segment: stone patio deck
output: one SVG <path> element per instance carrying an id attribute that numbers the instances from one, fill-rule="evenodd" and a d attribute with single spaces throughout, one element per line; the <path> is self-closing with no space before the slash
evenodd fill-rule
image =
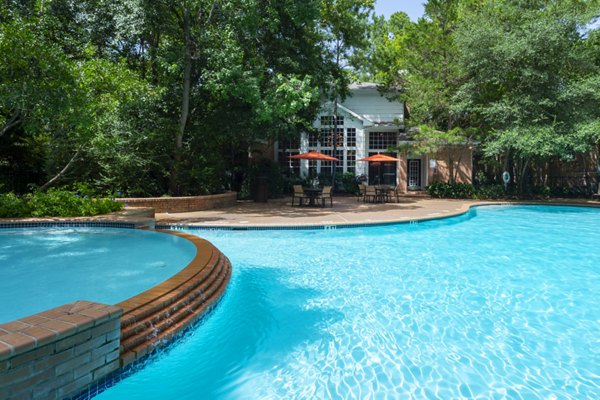
<path id="1" fill-rule="evenodd" d="M 256 226 L 292 226 L 325 225 L 362 224 L 430 219 L 465 213 L 471 205 L 482 204 L 486 202 L 463 200 L 444 200 L 419 197 L 403 197 L 399 203 L 376 204 L 360 202 L 354 197 L 340 197 L 334 197 L 333 207 L 305 207 L 291 206 L 291 198 L 269 200 L 267 203 L 257 203 L 250 201 L 240 201 L 233 207 L 211 210 L 181 213 L 156 213 L 156 224 L 176 224 L 200 226 L 225 226 L 229 227 Z"/>
<path id="2" fill-rule="evenodd" d="M 402 197 L 400 203 L 371 204 L 359 201 L 354 197 L 335 196 L 332 208 L 306 207 L 291 206 L 291 198 L 271 199 L 266 203 L 257 203 L 250 201 L 238 201 L 234 207 L 202 211 L 181 213 L 157 213 L 155 217 L 157 225 L 189 225 L 198 226 L 249 227 L 262 226 L 266 227 L 285 226 L 371 224 L 433 219 L 465 213 L 471 206 L 478 205 L 509 204 L 552 204 L 557 205 L 568 204 L 600 207 L 600 202 L 589 200 L 572 200 L 556 199 L 545 201 L 514 202 L 440 199 L 433 199 L 426 197 Z"/>

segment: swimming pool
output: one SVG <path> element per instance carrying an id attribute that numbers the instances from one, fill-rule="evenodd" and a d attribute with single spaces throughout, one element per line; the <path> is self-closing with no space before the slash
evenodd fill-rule
<path id="1" fill-rule="evenodd" d="M 58 228 L 30 228 L 0 229 L 0 317 L 0 323 L 9 321 L 78 300 L 86 300 L 109 304 L 114 304 L 140 293 L 165 280 L 186 266 L 196 254 L 196 247 L 187 240 L 173 235 L 157 232 L 129 229 L 105 228 Z"/>
<path id="2" fill-rule="evenodd" d="M 314 231 L 191 231 L 211 241 L 230 258 L 235 268 L 229 288 L 219 307 L 201 325 L 163 353 L 151 360 L 145 367 L 99 395 L 97 399 L 324 398 L 404 398 L 430 399 L 473 398 L 575 399 L 600 397 L 600 250 L 600 210 L 574 207 L 496 206 L 479 208 L 462 217 L 409 225 Z"/>

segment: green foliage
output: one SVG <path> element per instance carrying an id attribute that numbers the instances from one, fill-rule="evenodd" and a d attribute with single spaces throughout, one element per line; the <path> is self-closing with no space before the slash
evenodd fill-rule
<path id="1" fill-rule="evenodd" d="M 499 199 L 507 196 L 506 192 L 503 185 L 497 184 L 485 184 L 481 185 L 474 186 L 474 197 L 478 199 Z"/>
<path id="2" fill-rule="evenodd" d="M 266 178 L 268 186 L 268 198 L 277 198 L 282 196 L 291 191 L 291 185 L 297 184 L 295 179 L 291 179 L 286 177 L 283 170 L 279 165 L 268 160 L 263 160 L 261 163 L 253 165 L 251 168 L 247 169 L 242 185 L 241 189 L 238 193 L 238 197 L 241 199 L 249 199 L 253 198 L 257 189 L 257 178 L 259 179 Z"/>
<path id="3" fill-rule="evenodd" d="M 308 187 L 311 183 L 311 181 L 307 176 L 306 178 L 296 175 L 290 175 L 292 176 L 288 176 L 284 177 L 284 194 L 291 194 L 293 191 L 293 185 L 300 185 L 304 187 Z"/>
<path id="4" fill-rule="evenodd" d="M 57 174 L 74 158 L 68 169 L 58 176 L 62 184 L 83 181 L 102 191 L 120 190 L 132 195 L 192 194 L 221 192 L 229 187 L 232 171 L 247 167 L 252 147 L 257 143 L 295 135 L 310 126 L 319 108 L 319 91 L 344 71 L 344 66 L 333 63 L 329 45 L 334 24 L 338 32 L 354 32 L 358 28 L 350 24 L 338 24 L 359 13 L 365 19 L 372 0 L 343 0 L 335 7 L 339 14 L 327 12 L 332 4 L 318 0 L 297 0 L 278 2 L 216 0 L 168 1 L 78 1 L 58 0 L 50 2 L 7 2 L 0 5 L 0 137 L 17 141 L 27 138 L 28 152 L 39 156 L 35 165 L 14 162 L 17 149 L 9 145 L 0 149 L 0 180 L 21 193 L 29 182 L 40 185 Z"/>
<path id="5" fill-rule="evenodd" d="M 475 194 L 475 190 L 472 184 L 455 183 L 445 182 L 436 182 L 429 185 L 426 189 L 428 194 L 435 198 L 444 198 L 465 199 L 469 199 L 474 198 Z"/>
<path id="6" fill-rule="evenodd" d="M 12 192 L 0 194 L 0 218 L 15 218 L 26 217 L 31 215 L 31 209 L 28 203 L 25 198 L 17 196 Z"/>
<path id="7" fill-rule="evenodd" d="M 490 158 L 503 158 L 505 167 L 513 169 L 516 177 L 524 177 L 532 166 L 556 159 L 569 160 L 580 154 L 592 151 L 599 141 L 598 129 L 600 118 L 599 98 L 600 66 L 597 56 L 598 48 L 594 38 L 597 34 L 597 26 L 590 31 L 589 22 L 598 12 L 598 2 L 576 2 L 565 0 L 549 2 L 524 2 L 502 1 L 494 3 L 483 3 L 481 7 L 465 16 L 456 35 L 456 42 L 460 49 L 458 61 L 466 78 L 456 96 L 456 108 L 470 114 L 479 125 L 485 154 Z M 518 181 L 520 192 L 527 191 L 524 179 Z M 544 173 L 539 175 L 537 185 L 542 181 Z"/>
<path id="8" fill-rule="evenodd" d="M 545 197 L 566 198 L 588 198 L 595 193 L 593 190 L 593 186 L 555 186 L 551 187 L 545 186 L 536 186 L 533 191 L 534 193 Z"/>
<path id="9" fill-rule="evenodd" d="M 338 186 L 344 193 L 356 195 L 359 191 L 359 189 L 355 173 L 351 172 L 347 172 L 342 175 L 341 180 L 341 186 Z"/>
<path id="10" fill-rule="evenodd" d="M 119 211 L 123 208 L 123 204 L 107 198 L 95 198 L 86 193 L 92 193 L 89 187 L 84 186 L 82 194 L 62 189 L 53 188 L 45 192 L 36 192 L 20 197 L 11 192 L 11 193 L 0 194 L 0 217 L 5 218 L 28 217 L 68 217 L 91 216 Z"/>
<path id="11" fill-rule="evenodd" d="M 554 186 L 540 185 L 532 186 L 527 193 L 516 194 L 509 189 L 508 193 L 501 184 L 487 184 L 477 185 L 441 182 L 437 182 L 427 186 L 427 193 L 435 198 L 474 199 L 494 199 L 531 197 L 540 198 L 558 197 L 559 198 L 588 198 L 593 194 L 591 186 Z"/>

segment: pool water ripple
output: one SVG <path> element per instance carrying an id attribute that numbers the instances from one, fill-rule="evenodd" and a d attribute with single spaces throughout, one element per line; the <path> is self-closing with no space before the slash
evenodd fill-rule
<path id="1" fill-rule="evenodd" d="M 599 305 L 600 267 L 600 211 L 573 207 L 514 207 L 481 207 L 458 222 L 449 220 L 406 225 L 321 231 L 194 232 L 212 242 L 231 259 L 234 269 L 231 285 L 222 303 L 206 321 L 160 358 L 97 397 L 102 399 L 193 398 L 288 398 L 311 399 L 399 398 L 432 399 L 474 398 L 573 399 L 600 398 L 600 309 Z"/>

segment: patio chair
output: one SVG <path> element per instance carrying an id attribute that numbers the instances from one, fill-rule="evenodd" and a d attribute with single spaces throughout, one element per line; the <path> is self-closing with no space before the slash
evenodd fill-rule
<path id="1" fill-rule="evenodd" d="M 377 200 L 377 192 L 375 186 L 372 186 L 370 185 L 366 187 L 366 189 L 364 197 L 364 201 L 372 202 L 376 202 Z"/>
<path id="2" fill-rule="evenodd" d="M 395 202 L 400 202 L 400 198 L 399 191 L 400 190 L 399 185 L 398 185 L 393 188 L 388 189 L 388 190 L 386 193 L 386 201 L 390 201 L 393 198 L 395 198 Z"/>
<path id="3" fill-rule="evenodd" d="M 358 187 L 359 190 L 357 194 L 357 203 L 361 198 L 364 201 L 367 186 L 363 184 L 359 184 Z"/>
<path id="4" fill-rule="evenodd" d="M 298 205 L 301 206 L 303 205 L 303 200 L 308 198 L 304 192 L 303 186 L 299 185 L 293 185 L 292 204 L 293 207 L 294 205 L 294 201 L 297 197 L 298 201 Z"/>
<path id="5" fill-rule="evenodd" d="M 322 207 L 325 207 L 325 203 L 328 198 L 330 202 L 330 206 L 333 207 L 332 192 L 332 187 L 330 186 L 324 186 L 322 192 L 317 198 L 317 199 L 322 201 Z"/>

